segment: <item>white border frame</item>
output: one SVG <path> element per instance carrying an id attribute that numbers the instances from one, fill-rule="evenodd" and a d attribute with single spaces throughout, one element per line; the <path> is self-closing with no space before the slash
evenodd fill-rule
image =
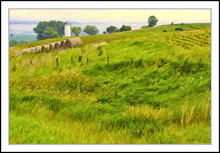
<path id="1" fill-rule="evenodd" d="M 203 152 L 208 151 L 219 151 L 219 7 L 219 2 L 203 2 L 205 1 L 197 2 L 142 2 L 138 1 L 134 2 L 131 1 L 127 2 L 90 2 L 86 1 L 82 2 L 59 2 L 55 1 L 51 2 L 45 1 L 47 2 L 15 2 L 1 2 L 1 17 L 2 21 L 1 36 L 1 62 L 2 78 L 1 82 L 2 86 L 1 87 L 2 91 L 1 96 L 1 120 L 2 124 L 1 133 L 1 139 L 2 151 L 55 151 L 53 152 L 62 151 L 94 151 L 98 152 L 103 151 L 125 151 L 129 152 L 133 151 L 137 152 L 146 151 L 165 151 L 169 152 L 178 151 L 199 151 Z M 8 9 L 13 8 L 62 8 L 66 9 L 71 8 L 82 8 L 86 9 L 99 8 L 105 8 L 124 9 L 122 8 L 141 9 L 147 8 L 150 9 L 155 9 L 159 8 L 168 9 L 172 8 L 175 9 L 195 9 L 193 8 L 202 9 L 212 9 L 212 19 L 211 23 L 212 29 L 212 50 L 211 54 L 212 58 L 212 72 L 211 76 L 212 98 L 212 138 L 211 145 L 142 145 L 144 144 L 136 145 L 78 145 L 16 145 L 8 144 L 9 140 L 8 141 L 9 126 L 8 119 L 9 80 L 9 74 L 8 70 L 9 66 L 8 45 L 9 44 L 8 39 L 9 35 L 8 34 L 9 21 L 8 20 Z M 44 3 L 44 5 L 40 4 Z"/>

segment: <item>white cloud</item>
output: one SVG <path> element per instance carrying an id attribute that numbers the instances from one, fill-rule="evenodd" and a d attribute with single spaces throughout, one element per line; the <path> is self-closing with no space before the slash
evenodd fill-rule
<path id="1" fill-rule="evenodd" d="M 35 34 L 33 30 L 34 27 L 36 27 L 36 24 L 12 24 L 9 26 L 10 32 L 10 33 L 17 34 Z"/>

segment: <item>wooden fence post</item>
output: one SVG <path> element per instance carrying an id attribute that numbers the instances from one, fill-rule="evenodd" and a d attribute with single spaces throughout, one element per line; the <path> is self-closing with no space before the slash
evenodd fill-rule
<path id="1" fill-rule="evenodd" d="M 131 58 L 131 64 L 133 64 L 133 58 Z"/>
<path id="2" fill-rule="evenodd" d="M 89 58 L 87 58 L 87 65 L 89 65 Z"/>
<path id="3" fill-rule="evenodd" d="M 59 64 L 59 60 L 57 56 L 56 58 L 56 62 L 57 68 Z"/>
<path id="4" fill-rule="evenodd" d="M 33 66 L 32 60 L 30 60 L 31 66 Z"/>
<path id="5" fill-rule="evenodd" d="M 109 56 L 107 56 L 107 64 L 109 64 Z"/>
<path id="6" fill-rule="evenodd" d="M 202 68 L 203 66 L 202 57 L 201 59 L 200 57 L 200 62 Z"/>

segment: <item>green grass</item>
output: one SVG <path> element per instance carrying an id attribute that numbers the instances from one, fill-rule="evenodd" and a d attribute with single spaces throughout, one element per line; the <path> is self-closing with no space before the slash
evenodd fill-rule
<path id="1" fill-rule="evenodd" d="M 20 56 L 10 56 L 9 90 L 10 112 L 9 139 L 11 144 L 33 144 L 37 143 L 56 144 L 145 144 L 211 144 L 211 65 L 210 24 L 183 24 L 182 28 L 186 31 L 175 32 L 174 28 L 180 25 L 169 25 L 112 34 L 80 37 L 85 45 L 78 48 L 39 54 L 28 54 Z M 104 41 L 108 43 L 102 46 L 93 45 Z M 56 57 L 59 57 L 59 66 L 56 68 Z M 55 41 L 51 39 L 38 42 Z M 192 29 L 190 25 L 201 29 Z M 204 63 L 201 67 L 200 57 Z M 169 32 L 162 32 L 166 28 Z M 87 57 L 90 61 L 87 66 Z M 106 61 L 109 56 L 109 63 Z M 29 62 L 32 61 L 33 67 Z"/>

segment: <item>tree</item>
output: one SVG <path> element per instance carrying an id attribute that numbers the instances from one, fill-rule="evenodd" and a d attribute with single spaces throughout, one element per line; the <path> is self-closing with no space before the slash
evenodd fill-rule
<path id="1" fill-rule="evenodd" d="M 58 32 L 54 29 L 50 27 L 48 27 L 44 32 L 45 37 L 48 38 L 58 38 L 59 36 Z"/>
<path id="2" fill-rule="evenodd" d="M 71 26 L 71 30 L 74 34 L 75 33 L 76 36 L 78 36 L 80 32 L 79 27 L 73 26 L 72 28 Z"/>
<path id="3" fill-rule="evenodd" d="M 17 45 L 18 43 L 15 39 L 11 39 L 9 43 L 9 47 L 11 47 Z"/>
<path id="4" fill-rule="evenodd" d="M 80 27 L 78 27 L 79 33 L 82 31 L 82 28 Z"/>
<path id="5" fill-rule="evenodd" d="M 46 35 L 45 37 L 44 31 L 49 27 L 50 27 L 56 30 L 56 31 L 61 38 L 64 34 L 64 22 L 60 21 L 50 20 L 52 21 L 47 21 L 49 22 L 45 21 L 39 22 L 37 26 L 33 29 L 36 34 L 37 32 L 37 40 L 39 40 L 48 39 Z"/>
<path id="6" fill-rule="evenodd" d="M 171 22 L 171 26 L 172 25 L 175 23 Z"/>
<path id="7" fill-rule="evenodd" d="M 158 19 L 154 16 L 150 16 L 148 19 L 148 23 L 150 27 L 152 27 L 156 25 L 158 21 Z"/>
<path id="8" fill-rule="evenodd" d="M 120 31 L 127 31 L 131 30 L 131 26 L 127 26 L 123 25 L 122 26 L 120 29 Z"/>
<path id="9" fill-rule="evenodd" d="M 107 32 L 105 31 L 103 31 L 103 34 L 107 34 Z"/>
<path id="10" fill-rule="evenodd" d="M 92 26 L 88 25 L 83 29 L 85 30 L 82 30 L 90 35 L 96 35 L 99 31 L 97 27 L 96 26 Z"/>
<path id="11" fill-rule="evenodd" d="M 106 28 L 106 31 L 109 33 L 119 32 L 119 29 L 115 26 L 110 26 Z"/>

